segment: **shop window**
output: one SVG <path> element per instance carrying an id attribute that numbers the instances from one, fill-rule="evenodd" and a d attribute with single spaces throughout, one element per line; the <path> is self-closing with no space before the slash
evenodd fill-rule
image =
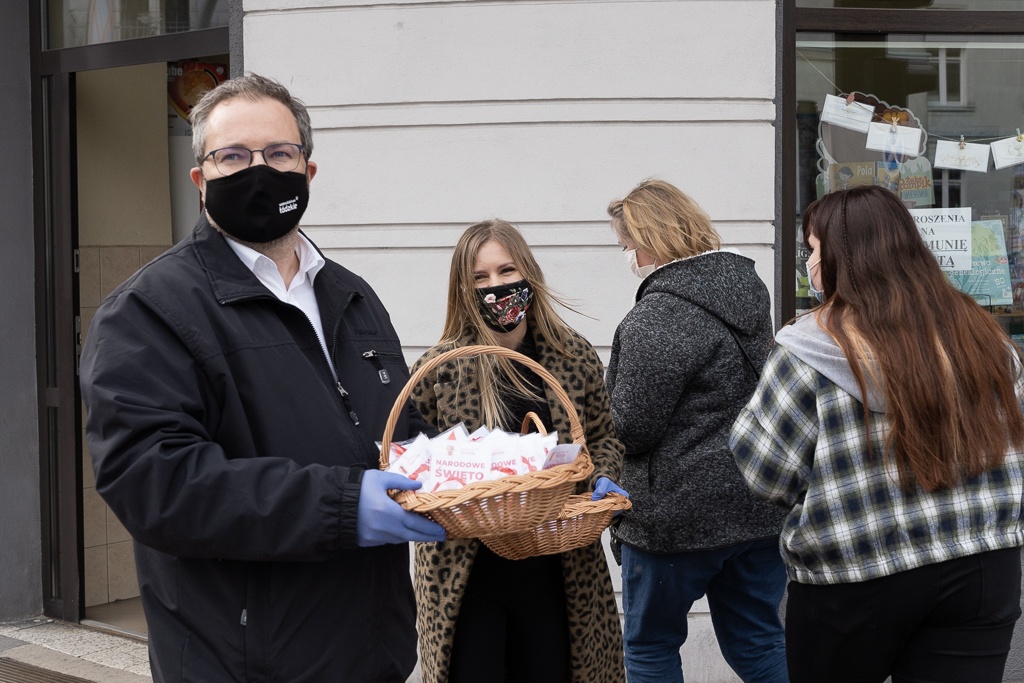
<path id="1" fill-rule="evenodd" d="M 951 282 L 996 315 L 1014 339 L 1024 347 L 1024 124 L 1019 84 L 1024 80 L 1024 35 L 797 32 L 795 36 L 796 190 L 794 224 L 796 283 L 795 313 L 806 311 L 816 304 L 807 290 L 806 251 L 800 242 L 799 219 L 809 202 L 829 191 L 860 184 L 881 184 L 896 192 L 917 217 L 939 214 L 959 217 L 953 238 L 966 247 L 959 253 L 944 253 L 939 239 L 933 249 Z M 798 6 L 831 7 L 832 3 L 798 0 Z M 878 6 L 868 2 L 843 2 L 845 8 Z M 975 2 L 987 8 L 1002 9 L 1005 3 Z"/>

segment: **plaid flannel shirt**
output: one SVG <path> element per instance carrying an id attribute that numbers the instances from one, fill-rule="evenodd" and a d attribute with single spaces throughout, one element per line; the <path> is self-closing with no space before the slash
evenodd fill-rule
<path id="1" fill-rule="evenodd" d="M 756 391 L 734 424 L 729 442 L 742 475 L 755 494 L 791 509 L 779 541 L 790 579 L 804 584 L 829 584 L 865 581 L 921 566 L 991 550 L 1020 546 L 1024 541 L 1021 525 L 1022 497 L 1022 453 L 1010 451 L 1002 466 L 967 480 L 955 487 L 928 493 L 918 488 L 908 492 L 900 488 L 896 468 L 882 458 L 887 421 L 883 413 L 871 414 L 872 458 L 868 458 L 862 403 L 778 344 L 769 356 Z M 1024 396 L 1024 378 L 1018 368 L 1016 387 L 1018 399 Z"/>

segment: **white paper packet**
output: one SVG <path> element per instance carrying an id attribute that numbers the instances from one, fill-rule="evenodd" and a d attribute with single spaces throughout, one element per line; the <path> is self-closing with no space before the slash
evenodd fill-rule
<path id="1" fill-rule="evenodd" d="M 580 444 L 572 443 L 566 444 L 558 444 L 547 453 L 547 457 L 542 469 L 547 469 L 559 465 L 570 464 L 575 461 L 582 447 Z"/>

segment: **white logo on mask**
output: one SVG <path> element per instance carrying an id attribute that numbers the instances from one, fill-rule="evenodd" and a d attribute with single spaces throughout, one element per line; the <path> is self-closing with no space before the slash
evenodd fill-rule
<path id="1" fill-rule="evenodd" d="M 288 200 L 279 204 L 279 214 L 282 214 L 298 209 L 297 202 L 299 201 L 297 196 L 291 200 Z"/>

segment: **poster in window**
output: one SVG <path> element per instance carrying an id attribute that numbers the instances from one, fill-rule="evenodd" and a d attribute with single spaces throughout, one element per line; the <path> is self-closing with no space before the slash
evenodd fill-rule
<path id="1" fill-rule="evenodd" d="M 923 239 L 944 271 L 970 271 L 972 267 L 972 230 L 971 226 L 972 212 L 970 207 L 955 208 L 910 209 L 911 214 Z"/>
<path id="2" fill-rule="evenodd" d="M 931 163 L 922 155 L 916 159 L 903 163 L 900 168 L 899 193 L 902 201 L 910 208 L 921 208 L 930 207 L 935 203 Z"/>
<path id="3" fill-rule="evenodd" d="M 972 258 L 970 270 L 950 271 L 946 273 L 949 280 L 961 291 L 972 297 L 982 306 L 1004 306 L 1012 304 L 1013 298 L 1002 220 L 981 220 L 971 223 L 972 243 Z"/>
<path id="4" fill-rule="evenodd" d="M 830 191 L 843 190 L 859 186 L 871 185 L 875 183 L 876 162 L 872 161 L 860 162 L 838 163 L 829 165 L 829 185 Z"/>

